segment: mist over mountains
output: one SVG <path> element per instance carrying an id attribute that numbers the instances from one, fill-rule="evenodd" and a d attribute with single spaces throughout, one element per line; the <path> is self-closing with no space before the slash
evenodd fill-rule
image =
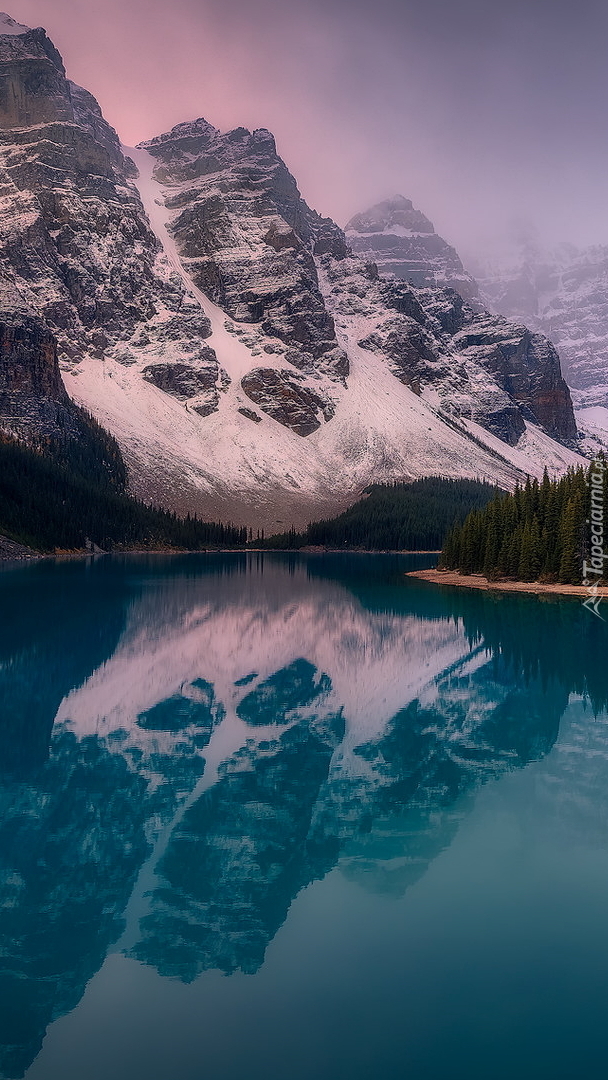
<path id="1" fill-rule="evenodd" d="M 169 6 L 161 0 L 102 0 L 84 10 L 71 0 L 13 0 L 10 12 L 20 23 L 44 27 L 60 49 L 72 79 L 92 91 L 126 144 L 133 145 L 194 116 L 205 116 L 221 129 L 268 127 L 273 131 L 307 201 L 342 225 L 358 212 L 399 191 L 421 208 L 465 261 L 505 239 L 511 220 L 523 216 L 534 220 L 550 247 L 565 240 L 581 247 L 608 241 L 604 212 L 606 164 L 604 102 L 606 94 L 605 42 L 608 14 L 600 0 L 581 0 L 576 16 L 565 0 L 517 0 L 507 6 L 472 0 L 377 0 L 311 0 L 304 6 L 293 0 L 204 0 L 177 0 Z"/>

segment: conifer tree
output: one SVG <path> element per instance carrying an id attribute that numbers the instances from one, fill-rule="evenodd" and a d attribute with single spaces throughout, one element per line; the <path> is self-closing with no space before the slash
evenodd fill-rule
<path id="1" fill-rule="evenodd" d="M 500 522 L 500 514 L 501 502 L 497 498 L 487 507 L 485 535 L 484 555 L 482 571 L 486 576 L 491 577 L 496 574 L 499 554 L 500 534 L 499 530 Z M 480 526 L 483 531 L 483 521 Z"/>
<path id="2" fill-rule="evenodd" d="M 454 529 L 450 535 L 441 565 L 450 565 L 464 573 L 482 572 L 488 577 L 506 577 L 525 581 L 546 580 L 580 584 L 582 573 L 582 561 L 590 546 L 590 536 L 585 537 L 585 523 L 590 520 L 589 474 L 579 468 L 570 470 L 560 479 L 551 481 L 545 469 L 542 482 L 528 478 L 523 487 L 517 486 L 512 494 L 499 494 L 483 509 L 469 514 L 460 530 L 459 543 Z M 604 505 L 608 505 L 608 469 L 603 472 Z"/>
<path id="3" fill-rule="evenodd" d="M 580 495 L 574 491 L 566 504 L 561 520 L 559 536 L 560 548 L 559 581 L 566 584 L 580 584 L 582 579 L 582 559 L 580 555 L 580 530 L 582 515 L 582 509 Z"/>

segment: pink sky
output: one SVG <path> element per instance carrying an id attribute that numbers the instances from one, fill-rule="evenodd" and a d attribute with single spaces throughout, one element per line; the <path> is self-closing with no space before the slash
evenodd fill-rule
<path id="1" fill-rule="evenodd" d="M 607 240 L 605 127 L 606 69 L 603 53 L 608 27 L 608 9 L 598 0 L 579 0 L 576 20 L 564 0 L 511 0 L 509 5 L 480 0 L 183 0 L 99 0 L 14 0 L 7 11 L 29 26 L 43 25 L 64 57 L 69 76 L 92 91 L 127 145 L 159 133 L 180 121 L 201 115 L 222 129 L 240 125 L 270 128 L 307 201 L 342 224 L 351 214 L 397 191 L 413 199 L 448 239 L 466 253 L 515 216 L 527 215 L 554 239 Z"/>

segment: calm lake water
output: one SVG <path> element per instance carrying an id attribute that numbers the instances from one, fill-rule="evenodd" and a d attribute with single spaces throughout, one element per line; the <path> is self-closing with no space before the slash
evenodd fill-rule
<path id="1" fill-rule="evenodd" d="M 433 564 L 426 557 L 232 555 L 115 558 L 4 569 L 0 581 L 0 1077 L 34 1080 L 535 1080 L 604 1077 L 608 1052 L 608 627 L 575 600 L 475 593 L 404 579 L 404 569 Z"/>

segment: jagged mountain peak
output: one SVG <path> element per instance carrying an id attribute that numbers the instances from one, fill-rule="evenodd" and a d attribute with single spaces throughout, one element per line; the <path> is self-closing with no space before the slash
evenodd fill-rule
<path id="1" fill-rule="evenodd" d="M 139 144 L 137 149 L 145 149 L 163 161 L 171 160 L 184 165 L 203 154 L 207 155 L 210 162 L 214 161 L 213 154 L 219 154 L 224 161 L 229 157 L 236 159 L 246 155 L 274 159 L 277 155 L 275 138 L 269 130 L 262 128 L 251 131 L 243 125 L 223 133 L 202 117 L 176 125 L 167 132 Z"/>
<path id="2" fill-rule="evenodd" d="M 212 141 L 220 135 L 220 131 L 204 118 L 200 117 L 189 121 L 182 122 L 176 125 L 167 132 L 139 144 L 137 148 L 144 148 L 148 149 L 168 143 L 191 139 Z"/>
<path id="3" fill-rule="evenodd" d="M 274 151 L 276 148 L 274 136 L 267 128 L 253 129 L 252 138 L 259 144 L 268 144 Z"/>
<path id="4" fill-rule="evenodd" d="M 455 249 L 437 234 L 431 221 L 404 196 L 397 194 L 352 217 L 346 226 L 345 232 L 349 244 L 354 252 L 376 265 L 382 274 L 390 278 L 405 280 L 419 287 L 452 287 L 466 299 L 475 299 L 478 294 L 477 282 L 465 269 Z"/>
<path id="5" fill-rule="evenodd" d="M 0 37 L 5 36 L 20 36 L 29 32 L 30 32 L 31 28 L 19 23 L 6 13 L 4 12 L 0 12 Z"/>
<path id="6" fill-rule="evenodd" d="M 46 59 L 65 76 L 65 70 L 61 54 L 46 33 L 43 27 L 31 28 L 18 23 L 9 16 L 4 13 L 0 18 L 6 20 L 0 23 L 0 62 L 4 65 L 25 60 Z M 46 88 L 44 82 L 33 78 L 29 89 L 31 93 L 35 89 L 41 94 Z M 6 69 L 1 75 L 6 78 Z"/>
<path id="7" fill-rule="evenodd" d="M 412 201 L 399 194 L 376 204 L 367 210 L 354 216 L 346 226 L 347 233 L 356 232 L 366 234 L 380 232 L 393 232 L 397 229 L 406 231 L 411 234 L 434 234 L 435 230 L 433 225 L 423 213 L 414 207 Z"/>
<path id="8" fill-rule="evenodd" d="M 61 55 L 47 36 L 44 28 L 30 29 L 19 25 L 9 16 L 3 15 L 4 23 L 0 25 L 0 129 L 23 129 L 42 123 L 71 121 L 73 116 L 69 87 Z"/>

